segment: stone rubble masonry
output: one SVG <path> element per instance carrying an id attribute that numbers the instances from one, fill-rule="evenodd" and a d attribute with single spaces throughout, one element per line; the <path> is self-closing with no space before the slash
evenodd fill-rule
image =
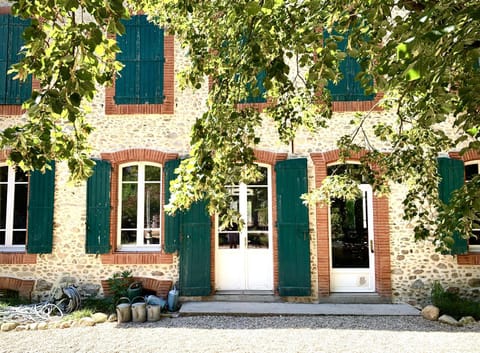
<path id="1" fill-rule="evenodd" d="M 0 254 L 0 288 L 10 288 L 6 284 L 9 278 L 19 279 L 20 286 L 26 281 L 37 281 L 31 292 L 32 299 L 40 300 L 48 295 L 51 289 L 65 283 L 74 284 L 83 288 L 90 294 L 103 294 L 101 283 L 117 272 L 132 270 L 135 277 L 177 282 L 179 277 L 178 256 L 174 255 L 169 263 L 102 263 L 102 257 L 85 253 L 86 183 L 73 184 L 68 182 L 68 169 L 66 163 L 60 161 L 57 165 L 56 175 L 53 251 L 49 254 L 36 255 Z M 379 213 L 388 211 L 388 223 L 379 225 L 387 235 L 382 240 L 385 251 L 381 260 L 390 259 L 377 268 L 377 282 L 384 283 L 383 293 L 390 294 L 394 302 L 408 302 L 416 305 L 428 302 L 433 283 L 438 280 L 445 287 L 459 287 L 462 293 L 473 298 L 480 298 L 480 266 L 473 264 L 458 265 L 456 257 L 437 254 L 431 242 L 415 242 L 412 226 L 402 219 L 402 200 L 406 193 L 405 187 L 393 184 L 391 195 L 381 203 Z M 178 81 L 174 81 L 173 104 L 173 113 L 159 114 L 105 115 L 106 92 L 102 88 L 92 103 L 88 121 L 95 129 L 91 135 L 92 157 L 99 158 L 105 154 L 134 149 L 145 149 L 177 154 L 181 157 L 189 154 L 189 138 L 193 124 L 205 109 L 205 101 L 208 91 L 208 78 L 199 90 L 190 89 L 180 90 Z M 311 155 L 337 150 L 336 139 L 355 130 L 349 123 L 356 115 L 345 106 L 338 106 L 335 115 L 328 128 L 313 133 L 301 127 L 294 140 L 287 144 L 280 141 L 273 122 L 266 118 L 258 132 L 261 139 L 257 152 L 265 151 L 288 155 L 289 158 L 308 157 L 308 189 L 315 187 L 324 176 L 315 174 L 317 169 Z M 309 206 L 311 237 L 311 262 L 312 296 L 307 298 L 293 298 L 293 300 L 316 302 L 320 296 L 329 296 L 328 209 Z M 380 121 L 387 122 L 395 118 L 393 113 L 375 110 L 364 124 L 365 131 L 369 132 L 369 142 L 381 150 L 388 151 L 389 146 L 375 138 L 372 133 L 373 126 Z M 178 74 L 189 63 L 186 53 L 175 40 L 174 45 L 174 75 Z M 10 116 L 0 114 L 0 129 L 23 122 L 20 115 Z M 0 0 L 0 11 L 4 11 L 9 2 Z M 275 278 L 278 278 L 278 268 L 275 264 Z M 445 132 L 453 133 L 451 127 L 446 127 Z"/>

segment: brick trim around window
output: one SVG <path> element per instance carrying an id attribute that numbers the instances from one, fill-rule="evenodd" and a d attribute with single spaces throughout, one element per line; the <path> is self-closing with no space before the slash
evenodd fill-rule
<path id="1" fill-rule="evenodd" d="M 390 239 L 389 218 L 389 200 L 385 197 L 380 198 L 374 195 L 373 200 L 374 233 L 375 247 L 375 275 L 376 293 L 382 297 L 387 298 L 391 298 L 392 294 L 391 271 Z M 330 263 L 329 220 L 327 207 L 316 207 L 316 214 L 318 274 L 318 288 L 319 296 L 330 296 Z M 315 176 L 315 187 L 320 187 L 323 181 L 327 176 L 327 169 L 328 165 L 336 162 L 340 159 L 340 150 L 334 150 L 322 153 L 311 153 L 311 157 L 314 164 Z M 359 153 L 354 153 L 344 162 L 353 161 L 357 162 L 368 152 L 364 151 Z"/>
<path id="2" fill-rule="evenodd" d="M 165 162 L 178 158 L 178 153 L 166 153 L 161 151 L 148 149 L 131 149 L 110 153 L 101 153 L 101 159 L 110 161 L 112 168 L 110 194 L 111 192 L 110 233 L 110 237 L 111 253 L 107 254 L 101 255 L 102 264 L 169 264 L 173 263 L 173 255 L 162 251 L 156 252 L 116 252 L 117 242 L 117 229 L 118 225 L 117 221 L 118 213 L 118 197 L 119 165 L 130 162 L 149 162 L 158 163 L 164 166 Z M 162 210 L 162 245 L 165 239 L 164 232 L 164 226 L 165 222 Z M 164 200 L 165 190 L 165 186 L 163 180 L 165 180 L 165 176 L 163 171 L 162 190 L 162 197 Z"/>
<path id="3" fill-rule="evenodd" d="M 165 35 L 164 40 L 164 55 L 165 59 L 164 66 L 164 100 L 162 104 L 125 104 L 117 105 L 114 100 L 115 92 L 115 80 L 112 86 L 105 88 L 105 114 L 110 115 L 146 114 L 173 114 L 175 101 L 174 94 L 174 85 L 175 81 L 174 66 L 174 35 Z"/>

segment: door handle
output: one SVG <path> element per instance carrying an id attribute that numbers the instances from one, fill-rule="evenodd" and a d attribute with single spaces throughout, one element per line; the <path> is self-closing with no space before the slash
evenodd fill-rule
<path id="1" fill-rule="evenodd" d="M 370 240 L 370 249 L 371 253 L 374 253 L 373 240 Z"/>

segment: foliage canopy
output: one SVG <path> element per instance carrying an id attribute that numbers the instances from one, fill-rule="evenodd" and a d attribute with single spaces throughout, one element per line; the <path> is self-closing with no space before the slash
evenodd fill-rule
<path id="1" fill-rule="evenodd" d="M 453 231 L 458 230 L 467 235 L 477 212 L 462 213 L 461 223 L 448 215 L 456 214 L 453 209 L 466 209 L 465 194 L 470 195 L 468 206 L 480 211 L 480 198 L 472 183 L 461 190 L 448 207 L 439 202 L 437 192 L 438 180 L 436 158 L 441 151 L 479 149 L 480 58 L 480 3 L 476 0 L 335 0 L 259 0 L 255 1 L 195 0 L 50 0 L 40 7 L 33 0 L 14 0 L 12 11 L 19 16 L 32 19 L 31 26 L 25 33 L 24 59 L 14 67 L 20 80 L 32 75 L 39 79 L 40 87 L 25 104 L 28 119 L 25 124 L 8 128 L 1 133 L 2 147 L 12 148 L 11 159 L 27 170 L 44 168 L 49 159 L 67 159 L 74 180 L 90 174 L 88 135 L 92 128 L 85 121 L 88 103 L 94 97 L 97 87 L 109 83 L 122 65 L 114 60 L 118 49 L 112 35 L 125 31 L 120 20 L 140 10 L 177 37 L 188 50 L 191 65 L 181 74 L 183 84 L 197 87 L 206 84 L 205 77 L 211 77 L 213 82 L 207 103 L 208 109 L 196 122 L 192 131 L 190 157 L 181 164 L 179 177 L 173 187 L 173 209 L 188 207 L 194 201 L 207 197 L 211 213 L 229 206 L 225 185 L 256 178 L 253 148 L 259 141 L 258 130 L 264 115 L 275 122 L 280 138 L 286 143 L 292 139 L 300 125 L 315 131 L 333 124 L 330 93 L 326 87 L 329 80 L 340 80 L 338 65 L 347 54 L 360 60 L 363 71 L 358 77 L 369 93 L 384 92 L 384 108 L 396 113 L 395 122 L 377 122 L 373 134 L 388 146 L 388 152 L 368 142 L 371 131 L 363 130 L 363 122 L 371 117 L 369 112 L 359 116 L 352 134 L 344 136 L 338 143 L 344 152 L 367 149 L 364 166 L 375 179 L 376 190 L 386 192 L 391 182 L 406 183 L 405 217 L 415 222 L 417 236 L 423 239 L 434 233 L 439 252 L 447 250 Z M 266 95 L 271 103 L 262 116 L 254 109 L 237 105 L 253 93 L 246 87 L 256 87 L 259 71 L 264 72 Z M 349 33 L 347 53 L 337 50 L 341 36 L 333 35 L 324 40 L 323 31 L 334 31 L 340 34 Z M 226 211 L 224 222 L 231 221 L 236 215 Z M 368 88 L 373 76 L 375 88 Z"/>

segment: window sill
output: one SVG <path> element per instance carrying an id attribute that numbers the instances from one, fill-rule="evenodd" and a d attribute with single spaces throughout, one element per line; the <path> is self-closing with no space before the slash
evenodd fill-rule
<path id="1" fill-rule="evenodd" d="M 121 252 L 113 252 L 115 253 L 101 255 L 102 264 L 173 264 L 173 254 L 167 254 L 163 252 L 157 251 L 141 252 L 135 251 L 130 251 L 126 252 L 125 251 Z"/>
<path id="2" fill-rule="evenodd" d="M 457 264 L 460 265 L 480 265 L 480 252 L 469 252 L 469 253 L 462 255 L 458 255 L 457 258 Z"/>
<path id="3" fill-rule="evenodd" d="M 4 251 L 0 252 L 0 264 L 36 264 L 37 260 L 37 255 L 35 254 L 28 254 L 24 252 L 2 252 Z"/>

